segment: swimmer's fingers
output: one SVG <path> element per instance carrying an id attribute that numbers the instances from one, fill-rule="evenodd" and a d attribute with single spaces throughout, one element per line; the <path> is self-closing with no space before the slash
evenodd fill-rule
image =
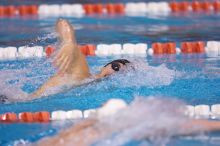
<path id="1" fill-rule="evenodd" d="M 60 67 L 60 63 L 61 65 L 63 61 L 66 57 L 66 55 L 62 54 L 58 54 L 60 55 L 56 57 L 54 61 L 54 65 L 58 67 L 59 65 Z"/>
<path id="2" fill-rule="evenodd" d="M 66 57 L 62 60 L 64 61 L 60 64 L 59 65 L 58 67 L 60 72 L 65 73 L 66 72 L 68 68 L 65 66 L 69 65 L 69 59 L 70 58 Z"/>
<path id="3" fill-rule="evenodd" d="M 63 61 L 66 57 L 70 58 L 70 55 L 68 53 L 61 51 L 60 51 L 56 56 L 54 59 L 54 64 L 55 66 L 59 66 Z"/>
<path id="4" fill-rule="evenodd" d="M 55 66 L 58 61 L 59 63 L 59 60 L 61 57 L 63 53 L 60 51 L 54 56 L 53 60 L 53 64 L 54 62 Z"/>

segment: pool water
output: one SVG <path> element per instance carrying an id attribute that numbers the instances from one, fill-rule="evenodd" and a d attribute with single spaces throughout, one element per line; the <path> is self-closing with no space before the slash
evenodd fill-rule
<path id="1" fill-rule="evenodd" d="M 67 110 L 78 109 L 83 110 L 100 107 L 103 103 L 112 98 L 120 98 L 129 103 L 133 100 L 135 96 L 142 96 L 146 97 L 151 96 L 172 98 L 176 98 L 182 100 L 188 104 L 194 105 L 201 104 L 206 104 L 210 105 L 220 103 L 220 58 L 209 58 L 204 54 L 193 54 L 189 55 L 140 56 L 119 56 L 105 57 L 91 56 L 87 58 L 92 73 L 97 73 L 101 67 L 113 59 L 122 58 L 127 58 L 135 63 L 135 65 L 141 67 L 134 72 L 116 75 L 99 82 L 69 90 L 68 91 L 36 100 L 20 103 L 0 104 L 0 114 L 7 112 L 42 111 Z M 173 41 L 178 43 L 182 41 L 205 40 L 220 40 L 220 16 L 216 14 L 209 15 L 195 14 L 187 15 L 153 16 L 137 16 L 133 17 L 125 16 L 94 16 L 79 18 L 73 18 L 65 17 L 75 26 L 78 44 L 86 44 L 90 43 L 95 44 L 104 43 L 108 44 L 117 43 L 145 43 Z M 54 28 L 57 17 L 47 18 L 32 17 L 24 18 L 16 17 L 14 18 L 1 18 L 0 25 L 0 47 L 10 46 L 39 45 L 44 46 L 57 43 Z M 35 90 L 55 72 L 50 60 L 43 58 L 5 61 L 0 61 L 0 73 L 1 87 L 4 92 L 11 92 L 15 95 L 22 96 L 21 92 L 25 92 L 29 93 Z M 10 124 L 0 124 L 0 145 L 12 145 L 18 141 L 22 144 L 22 140 L 27 141 L 34 142 L 45 136 L 56 134 L 59 130 L 72 123 L 72 121 L 66 121 L 64 122 L 56 122 L 45 124 L 24 124 L 20 123 Z M 178 145 L 182 146 L 189 145 L 197 146 L 206 145 L 219 145 L 220 133 L 213 133 L 207 136 L 190 138 L 177 138 L 171 139 L 167 145 Z M 145 144 L 145 140 L 141 141 L 132 141 L 125 145 L 134 145 Z M 215 141 L 210 137 L 216 137 Z"/>

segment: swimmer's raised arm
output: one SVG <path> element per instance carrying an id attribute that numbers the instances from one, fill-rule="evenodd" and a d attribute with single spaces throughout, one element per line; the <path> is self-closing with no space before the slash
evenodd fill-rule
<path id="1" fill-rule="evenodd" d="M 56 31 L 58 34 L 60 41 L 61 41 L 60 48 L 57 53 L 54 60 L 54 64 L 58 69 L 58 73 L 57 73 L 53 76 L 35 92 L 31 95 L 31 99 L 41 96 L 48 88 L 52 88 L 57 86 L 61 86 L 67 84 L 66 81 L 68 80 L 69 84 L 71 82 L 79 82 L 89 77 L 90 76 L 89 69 L 85 56 L 83 55 L 78 47 L 75 36 L 74 28 L 72 26 L 68 21 L 63 19 L 59 19 L 56 24 Z M 68 79 L 64 80 L 63 79 L 64 74 L 65 75 L 69 78 Z"/>
<path id="2" fill-rule="evenodd" d="M 75 36 L 74 28 L 71 25 L 67 20 L 64 20 L 60 19 L 59 21 L 58 19 L 56 26 L 56 30 L 59 35 L 60 41 L 61 39 L 60 49 L 55 57 L 55 64 L 58 68 L 61 73 L 65 73 L 72 74 L 84 77 L 86 76 L 87 78 L 89 75 L 89 69 L 85 56 L 83 55 L 78 47 Z"/>

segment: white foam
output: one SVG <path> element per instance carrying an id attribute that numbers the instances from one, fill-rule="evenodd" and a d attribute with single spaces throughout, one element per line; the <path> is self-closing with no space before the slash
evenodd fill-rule
<path id="1" fill-rule="evenodd" d="M 172 70 L 166 67 L 167 66 L 163 64 L 157 67 L 149 66 L 145 63 L 141 61 L 136 61 L 138 62 L 132 61 L 135 64 L 133 65 L 135 69 L 136 70 L 130 69 L 128 72 L 116 75 L 116 78 L 112 77 L 113 83 L 118 81 L 120 82 L 120 86 L 125 87 L 131 87 L 133 86 L 138 87 L 142 86 L 153 87 L 159 86 L 170 85 L 173 81 L 174 79 L 179 77 L 180 75 L 180 73 L 174 70 Z M 127 80 L 127 79 L 135 78 L 135 80 Z M 161 73 L 162 71 L 162 75 Z"/>
<path id="2" fill-rule="evenodd" d="M 185 114 L 189 116 L 190 117 L 194 117 L 195 113 L 195 111 L 194 106 L 190 105 L 187 105 L 186 108 Z"/>
<path id="3" fill-rule="evenodd" d="M 105 105 L 97 110 L 97 113 L 98 117 L 103 117 L 115 114 L 116 113 L 127 106 L 127 105 L 123 100 L 119 99 L 110 99 Z"/>
<path id="4" fill-rule="evenodd" d="M 97 110 L 95 109 L 88 109 L 90 110 L 85 110 L 83 113 L 83 117 L 86 118 L 90 117 L 94 115 L 96 115 Z"/>

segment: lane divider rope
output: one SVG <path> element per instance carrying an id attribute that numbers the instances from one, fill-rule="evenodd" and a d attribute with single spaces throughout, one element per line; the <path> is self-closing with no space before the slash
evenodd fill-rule
<path id="1" fill-rule="evenodd" d="M 203 12 L 207 13 L 214 12 L 220 12 L 220 1 L 218 0 L 211 2 L 207 0 L 201 1 L 196 0 L 192 2 L 182 1 L 184 2 L 178 2 L 174 1 L 170 2 L 147 2 L 149 3 L 141 2 L 131 2 L 123 4 L 124 3 L 111 3 L 103 4 L 99 3 L 95 4 L 64 4 L 60 5 L 56 4 L 50 5 L 45 4 L 39 5 L 27 5 L 15 6 L 11 5 L 7 6 L 0 6 L 0 16 L 13 16 L 17 15 L 24 16 L 30 15 L 49 16 L 68 16 L 77 17 L 85 15 L 97 14 L 101 15 L 102 14 L 108 14 L 113 15 L 117 14 L 124 15 L 131 15 L 154 14 L 163 14 L 178 13 L 193 12 L 198 13 Z"/>
<path id="2" fill-rule="evenodd" d="M 202 41 L 195 41 L 191 42 L 182 42 L 178 43 L 172 42 L 156 42 L 151 44 L 141 43 L 134 44 L 130 43 L 120 44 L 102 44 L 92 45 L 94 44 L 79 45 L 79 47 L 82 53 L 86 56 L 102 56 L 123 55 L 140 55 L 144 56 L 149 55 L 158 55 L 171 54 L 169 55 L 176 54 L 192 54 L 192 53 L 196 54 L 200 54 L 204 53 L 209 57 L 216 57 L 220 56 L 220 41 L 210 41 L 206 42 Z M 26 46 L 22 46 L 17 48 L 15 47 L 0 47 L 0 60 L 6 60 L 21 59 L 39 57 L 50 57 L 52 53 L 56 50 L 56 48 L 52 46 L 45 46 L 47 47 L 39 46 L 34 46 L 30 47 Z"/>
<path id="3" fill-rule="evenodd" d="M 46 111 L 32 112 L 22 112 L 17 114 L 12 112 L 8 112 L 6 113 L 0 114 L 0 123 L 5 123 L 22 122 L 26 123 L 41 122 L 59 121 L 66 120 L 73 120 L 77 119 L 88 118 L 93 116 L 104 117 L 111 115 L 126 107 L 127 107 L 127 105 L 125 101 L 121 99 L 110 99 L 106 104 L 99 108 L 95 109 L 90 109 L 82 111 L 77 109 L 73 110 L 66 111 L 62 110 L 59 110 L 51 112 Z M 186 105 L 185 108 L 185 115 L 191 117 L 191 118 L 202 119 L 220 119 L 220 104 L 216 104 L 210 105 L 200 104 L 202 105 L 196 105 L 194 106 L 190 105 Z"/>

